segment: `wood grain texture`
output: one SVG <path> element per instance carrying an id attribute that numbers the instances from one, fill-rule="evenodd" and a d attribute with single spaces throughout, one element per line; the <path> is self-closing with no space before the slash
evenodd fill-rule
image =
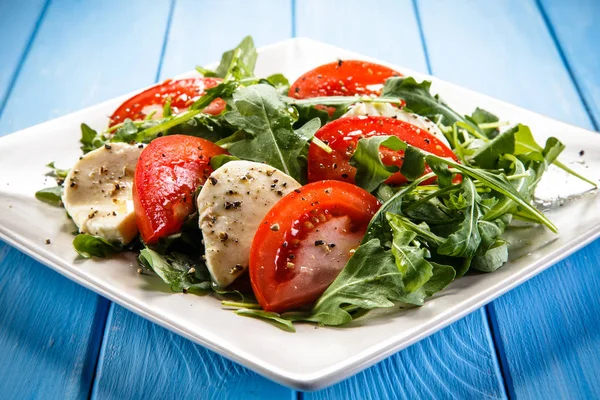
<path id="1" fill-rule="evenodd" d="M 581 93 L 595 124 L 597 130 L 600 126 L 600 54 L 597 50 L 600 39 L 600 3 L 595 0 L 579 0 L 575 3 L 556 0 L 538 0 L 542 13 L 546 16 L 551 32 L 558 41 L 563 55 Z"/>
<path id="2" fill-rule="evenodd" d="M 476 399 L 505 398 L 500 373 L 495 355 L 490 350 L 493 346 L 484 312 L 480 309 L 430 337 L 425 339 L 351 378 L 329 388 L 313 393 L 307 393 L 303 396 L 310 400 L 359 398 L 370 399 L 424 399 L 428 398 L 445 399 Z"/>
<path id="3" fill-rule="evenodd" d="M 483 309 L 479 310 L 468 317 L 376 365 L 360 374 L 330 388 L 318 392 L 305 394 L 305 398 L 324 399 L 371 398 L 504 398 L 504 389 Z M 406 66 L 413 69 L 428 72 L 413 5 L 410 1 L 366 3 L 357 1 L 320 3 L 309 1 L 297 1 L 297 32 L 299 36 L 306 36 Z M 369 29 L 358 29 L 366 19 L 377 27 Z M 397 32 L 399 40 L 393 35 L 382 35 L 382 32 Z"/>
<path id="4" fill-rule="evenodd" d="M 362 0 L 337 0 L 324 2 L 317 0 L 297 0 L 296 5 L 296 36 L 313 38 L 334 45 L 416 70 L 423 72 L 427 72 L 426 60 L 423 51 L 419 31 L 411 0 L 383 0 L 366 2 Z"/>
<path id="5" fill-rule="evenodd" d="M 424 30 L 433 72 L 438 76 L 571 123 L 588 128 L 593 127 L 581 100 L 539 11 L 533 2 L 512 1 L 488 3 L 453 1 L 447 2 L 419 1 Z M 600 289 L 597 267 L 600 261 L 600 242 L 596 242 L 495 301 L 488 307 L 502 358 L 509 393 L 516 398 L 597 398 L 600 394 L 600 383 L 598 379 L 600 342 L 599 304 Z M 477 54 L 476 62 L 470 57 L 455 57 L 448 63 L 453 43 L 459 43 L 472 54 Z M 454 24 L 447 17 L 451 12 L 461 16 L 470 24 Z M 491 25 L 484 16 L 493 16 L 495 23 Z M 570 29 L 568 22 L 563 28 Z"/>
<path id="6" fill-rule="evenodd" d="M 26 0 L 21 2 L 0 2 L 0 53 L 2 56 L 2 62 L 0 62 L 0 116 L 4 104 L 24 55 L 27 51 L 31 38 L 35 35 L 35 31 L 39 21 L 46 8 L 46 0 Z"/>
<path id="7" fill-rule="evenodd" d="M 126 398 L 131 399 L 159 398 L 246 399 L 257 398 L 289 399 L 297 397 L 295 392 L 272 382 L 208 350 L 153 324 L 114 304 L 108 319 L 93 394 L 94 399 Z M 160 74 L 161 79 L 192 69 L 195 65 L 218 60 L 223 51 L 234 46 L 247 34 L 251 34 L 259 45 L 288 38 L 291 32 L 291 12 L 289 3 L 276 0 L 261 2 L 228 1 L 222 2 L 210 1 L 198 2 L 178 0 L 174 7 Z M 201 40 L 195 41 L 189 39 L 197 31 Z M 268 24 L 262 19 L 268 14 Z M 222 26 L 227 20 L 227 27 Z M 235 13 L 227 12 L 236 9 Z"/>
<path id="8" fill-rule="evenodd" d="M 56 0 L 49 7 L 21 67 L 0 121 L 0 133 L 7 133 L 101 101 L 150 83 L 155 79 L 169 3 L 156 1 L 150 10 L 143 1 L 132 2 L 106 1 L 100 6 L 85 2 Z M 65 278 L 3 243 L 0 247 L 0 375 L 0 399 L 24 398 L 65 399 L 87 397 L 90 392 L 109 302 Z M 11 26 L 0 24 L 0 37 L 13 34 L 4 30 Z M 15 46 L 26 42 L 15 37 Z M 155 31 L 142 28 L 153 23 Z M 154 66 L 150 69 L 143 67 L 148 63 Z M 13 20 L 26 20 L 13 15 Z M 24 8 L 17 11 L 31 12 Z"/>
<path id="9" fill-rule="evenodd" d="M 161 53 L 170 1 L 164 0 L 153 2 L 150 8 L 146 2 L 138 0 L 124 3 L 114 0 L 98 2 L 85 2 L 74 0 L 56 0 L 51 3 L 31 50 L 26 57 L 20 74 L 5 107 L 0 125 L 0 133 L 12 132 L 83 108 L 153 83 Z"/>
<path id="10" fill-rule="evenodd" d="M 591 127 L 589 118 L 563 64 L 536 5 L 531 1 L 509 0 L 497 2 L 480 2 L 472 0 L 451 0 L 440 3 L 432 0 L 418 0 L 420 12 L 432 73 L 443 79 L 513 103 L 522 107 L 586 128 Z M 458 18 L 469 23 L 456 23 Z"/>
<path id="11" fill-rule="evenodd" d="M 96 383 L 92 395 L 92 399 L 193 399 L 292 399 L 296 397 L 291 390 L 273 383 L 238 365 L 200 346 L 113 304 L 108 321 Z"/>

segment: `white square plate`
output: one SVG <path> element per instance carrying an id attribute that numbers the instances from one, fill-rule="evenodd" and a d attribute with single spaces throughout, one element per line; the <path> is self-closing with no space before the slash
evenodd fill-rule
<path id="1" fill-rule="evenodd" d="M 594 193 L 577 196 L 550 210 L 547 214 L 561 230 L 557 237 L 541 227 L 513 229 L 508 236 L 511 246 L 511 262 L 492 274 L 474 274 L 459 279 L 420 308 L 382 313 L 344 328 L 320 328 L 300 323 L 295 334 L 284 332 L 261 321 L 241 317 L 223 309 L 215 298 L 172 293 L 157 277 L 137 275 L 135 258 L 126 256 L 108 260 L 78 261 L 71 244 L 73 227 L 65 216 L 64 210 L 51 207 L 36 200 L 33 193 L 45 185 L 53 186 L 52 179 L 45 179 L 46 163 L 54 160 L 59 167 L 71 166 L 79 156 L 80 123 L 85 122 L 99 130 L 107 124 L 107 116 L 128 96 L 124 96 L 43 124 L 0 138 L 0 238 L 71 279 L 144 317 L 282 384 L 305 390 L 313 390 L 327 386 L 346 378 L 450 324 L 523 282 L 595 239 L 600 233 L 600 198 Z M 541 143 L 549 136 L 556 136 L 568 146 L 560 159 L 597 181 L 600 176 L 600 137 L 592 132 L 580 129 L 407 69 L 390 65 L 404 74 L 434 81 L 433 90 L 460 112 L 469 113 L 477 106 L 490 110 L 506 120 L 528 124 Z M 364 56 L 306 39 L 293 39 L 261 49 L 257 67 L 258 77 L 281 71 L 292 80 L 313 67 L 340 58 L 370 59 Z M 589 187 L 559 171 L 550 171 L 539 189 L 551 197 L 553 189 L 562 197 L 582 192 Z M 49 246 L 44 243 L 47 237 L 53 241 Z M 585 156 L 578 155 L 584 148 Z"/>

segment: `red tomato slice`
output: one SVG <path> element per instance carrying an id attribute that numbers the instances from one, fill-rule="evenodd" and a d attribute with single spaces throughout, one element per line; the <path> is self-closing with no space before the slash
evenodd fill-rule
<path id="1" fill-rule="evenodd" d="M 400 73 L 390 68 L 377 64 L 369 62 L 357 60 L 338 60 L 340 61 L 322 65 L 305 73 L 291 85 L 288 96 L 299 99 L 326 96 L 380 95 L 385 79 L 395 76 L 401 76 Z"/>
<path id="2" fill-rule="evenodd" d="M 311 304 L 320 296 L 337 276 L 360 243 L 370 220 L 381 205 L 376 198 L 359 187 L 338 181 L 322 181 L 309 184 L 286 195 L 270 210 L 261 223 L 254 237 L 250 253 L 249 272 L 253 291 L 261 307 L 268 311 L 280 312 Z"/>
<path id="3" fill-rule="evenodd" d="M 162 117 L 163 106 L 168 97 L 170 97 L 172 110 L 174 114 L 180 113 L 186 110 L 195 101 L 206 92 L 205 90 L 217 86 L 222 80 L 219 78 L 210 78 L 199 77 L 177 80 L 167 80 L 140 93 L 125 101 L 111 116 L 109 122 L 109 127 L 123 122 L 127 118 L 134 120 L 144 120 L 151 112 L 156 111 L 152 119 Z M 224 109 L 226 104 L 222 99 L 215 99 L 203 112 L 214 115 L 221 113 Z"/>
<path id="4" fill-rule="evenodd" d="M 159 239 L 179 231 L 184 221 L 194 210 L 193 198 L 196 189 L 204 183 L 213 170 L 209 163 L 212 156 L 226 153 L 225 150 L 209 141 L 196 137 L 181 135 L 172 135 L 154 139 L 141 153 L 136 168 L 133 186 L 133 197 L 136 220 L 141 236 L 145 243 L 154 243 Z"/>
<path id="5" fill-rule="evenodd" d="M 356 168 L 350 165 L 349 161 L 355 150 L 359 139 L 375 136 L 394 135 L 409 144 L 439 156 L 451 158 L 455 161 L 459 161 L 452 150 L 432 134 L 409 123 L 389 117 L 373 116 L 359 116 L 355 117 L 341 118 L 323 126 L 314 136 L 326 143 L 333 149 L 333 153 L 328 153 L 316 145 L 311 143 L 308 155 L 308 182 L 333 179 L 351 183 L 355 183 Z M 404 151 L 395 151 L 382 147 L 380 153 L 384 164 L 402 167 Z M 385 182 L 391 184 L 402 184 L 407 182 L 406 178 L 398 171 Z M 431 172 L 430 168 L 426 166 L 425 173 Z"/>

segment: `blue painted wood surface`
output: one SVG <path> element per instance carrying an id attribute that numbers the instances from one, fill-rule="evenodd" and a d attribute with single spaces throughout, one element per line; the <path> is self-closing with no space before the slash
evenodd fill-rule
<path id="1" fill-rule="evenodd" d="M 553 0 L 541 0 L 539 5 L 542 16 L 546 19 L 550 32 L 557 41 L 567 67 L 571 73 L 593 120 L 597 131 L 600 126 L 600 52 L 597 51 L 600 40 L 600 6 L 597 0 L 579 0 L 575 3 Z"/>
<path id="2" fill-rule="evenodd" d="M 426 45 L 429 51 L 433 73 L 443 78 L 570 123 L 588 128 L 593 126 L 556 46 L 536 3 L 517 0 L 491 3 L 454 1 L 446 2 L 420 1 Z M 598 398 L 600 394 L 600 358 L 598 354 L 600 347 L 600 301 L 600 279 L 597 272 L 600 259 L 600 242 L 596 241 L 583 250 L 505 295 L 487 307 L 495 327 L 496 342 L 500 350 L 509 394 L 518 398 Z M 471 57 L 454 57 L 451 65 L 447 61 L 452 53 L 447 43 L 459 43 L 477 56 L 475 63 Z M 595 45 L 593 36 L 588 36 L 588 42 L 572 41 L 561 46 L 583 54 Z M 460 13 L 470 24 L 440 23 L 448 13 Z M 569 31 L 571 23 L 557 19 L 553 25 Z M 591 13 L 590 9 L 571 8 L 572 14 Z M 483 19 L 484 15 L 494 16 L 495 25 Z M 597 90 L 599 79 L 590 90 Z M 563 6 L 561 15 L 568 14 Z M 597 38 L 600 29 L 595 28 Z M 596 16 L 600 8 L 596 6 Z"/>
<path id="3" fill-rule="evenodd" d="M 418 398 L 439 397 L 472 398 L 480 397 L 499 398 L 504 397 L 504 389 L 485 315 L 482 310 L 478 310 L 469 317 L 393 356 L 384 362 L 370 368 L 366 371 L 331 388 L 307 395 L 306 398 L 330 399 L 360 398 L 369 396 L 378 397 Z M 411 1 L 387 1 L 374 3 L 359 14 L 352 12 L 363 4 L 360 0 L 321 3 L 317 1 L 298 2 L 296 16 L 297 34 L 333 44 L 374 57 L 378 57 L 428 74 L 425 50 L 422 45 L 414 6 Z M 375 32 L 392 32 L 401 39 L 401 44 L 390 50 L 390 40 L 383 40 L 376 35 L 356 28 L 364 19 L 377 26 Z M 327 23 L 333 15 L 349 24 L 345 25 Z M 377 384 L 382 377 L 386 384 Z M 393 20 L 385 15 L 394 15 Z"/>
<path id="4" fill-rule="evenodd" d="M 106 326 L 106 333 L 102 346 L 102 354 L 93 391 L 93 399 L 119 398 L 136 399 L 158 398 L 165 399 L 173 398 L 248 399 L 258 398 L 289 399 L 297 397 L 295 392 L 272 382 L 206 349 L 151 323 L 119 306 L 113 304 Z M 227 1 L 218 3 L 181 1 L 175 3 L 159 74 L 160 80 L 191 69 L 196 65 L 218 60 L 223 50 L 234 46 L 247 34 L 252 34 L 258 46 L 289 38 L 291 34 L 291 9 L 289 3 L 273 0 L 256 3 L 244 3 Z M 222 32 L 223 40 L 201 40 L 194 43 L 189 40 L 190 32 L 194 32 L 199 20 L 203 22 L 201 32 Z M 240 13 L 228 16 L 228 23 L 232 28 L 223 31 L 220 15 L 227 15 L 232 6 L 238 8 Z M 246 19 L 247 14 L 257 12 L 273 19 L 273 23 L 265 24 L 261 19 Z"/>
<path id="5" fill-rule="evenodd" d="M 573 6 L 559 0 L 484 2 L 461 0 L 439 2 L 431 0 L 362 2 L 357 0 L 320 2 L 314 0 L 245 2 L 240 0 L 216 1 L 167 0 L 152 2 L 82 2 L 74 0 L 33 0 L 18 3 L 0 2 L 0 134 L 26 127 L 152 83 L 218 58 L 220 52 L 251 32 L 259 46 L 294 35 L 307 36 L 422 71 L 429 69 L 437 76 L 590 129 L 600 116 L 600 57 L 595 50 L 600 33 L 600 7 L 592 0 L 584 0 Z M 303 395 L 272 383 L 113 304 L 107 320 L 108 302 L 6 246 L 0 245 L 0 398 L 82 398 L 91 393 L 93 398 L 295 398 Z M 302 397 L 323 398 L 470 398 L 497 397 L 600 398 L 599 354 L 600 279 L 595 271 L 599 262 L 600 244 L 595 243 L 484 308 L 416 345 L 335 386 Z M 27 293 L 28 302 L 19 301 Z"/>
<path id="6" fill-rule="evenodd" d="M 58 0 L 50 3 L 36 31 L 22 32 L 25 37 L 34 33 L 36 37 L 23 39 L 16 37 L 9 44 L 20 45 L 31 42 L 30 48 L 17 51 L 7 49 L 6 54 L 21 53 L 23 59 L 15 64 L 21 66 L 0 119 L 0 133 L 8 133 L 102 101 L 154 82 L 161 49 L 169 2 L 155 2 L 151 11 L 143 1 L 134 2 L 106 1 L 100 4 Z M 72 282 L 4 244 L 0 249 L 0 377 L 0 399 L 25 398 L 86 398 L 90 392 L 109 304 L 107 300 Z M 12 37 L 17 30 L 5 21 L 25 21 L 21 13 L 30 11 L 16 7 L 11 10 L 11 15 L 1 15 L 0 36 Z M 104 34 L 111 21 L 118 24 L 110 27 L 113 36 Z M 154 66 L 151 71 L 144 67 L 150 60 Z M 41 10 L 33 12 L 36 19 Z"/>

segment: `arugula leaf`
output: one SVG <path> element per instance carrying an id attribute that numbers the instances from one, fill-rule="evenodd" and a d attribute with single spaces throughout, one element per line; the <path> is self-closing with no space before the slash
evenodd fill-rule
<path id="1" fill-rule="evenodd" d="M 219 168 L 229 162 L 232 161 L 240 160 L 239 158 L 231 155 L 225 154 L 221 154 L 219 155 L 213 156 L 210 161 L 210 163 L 211 167 L 215 170 Z"/>
<path id="2" fill-rule="evenodd" d="M 297 180 L 302 180 L 302 172 L 298 158 L 305 146 L 320 126 L 320 121 L 316 118 L 310 121 L 298 130 L 292 128 L 293 120 L 286 104 L 282 101 L 274 88 L 263 83 L 251 86 L 240 88 L 233 93 L 232 111 L 226 113 L 224 117 L 227 122 L 239 130 L 243 130 L 247 137 L 233 143 L 229 147 L 229 152 L 233 155 L 240 158 L 260 162 L 264 162 L 283 171 Z"/>
<path id="3" fill-rule="evenodd" d="M 403 163 L 401 168 L 401 172 L 404 177 L 409 181 L 413 181 L 417 179 L 424 173 L 425 167 L 425 160 L 421 157 L 420 152 L 416 148 L 412 146 L 408 146 L 405 151 Z"/>
<path id="4" fill-rule="evenodd" d="M 246 36 L 234 49 L 227 51 L 223 54 L 219 65 L 214 72 L 201 68 L 196 68 L 205 76 L 209 76 L 225 78 L 229 74 L 233 75 L 237 80 L 247 77 L 251 77 L 253 76 L 257 55 L 253 40 L 251 36 Z"/>
<path id="5" fill-rule="evenodd" d="M 405 100 L 407 109 L 408 108 L 415 113 L 429 118 L 433 120 L 436 116 L 441 115 L 444 117 L 443 121 L 444 125 L 450 126 L 459 121 L 471 126 L 474 130 L 479 131 L 478 126 L 465 118 L 453 110 L 440 99 L 438 95 L 432 96 L 430 92 L 431 82 L 425 81 L 418 83 L 413 77 L 393 77 L 386 80 L 382 93 L 382 97 L 398 97 Z"/>
<path id="6" fill-rule="evenodd" d="M 471 266 L 475 269 L 484 272 L 492 272 L 496 270 L 508 261 L 508 246 L 506 242 L 502 240 L 497 240 L 484 254 L 475 256 L 472 261 Z"/>
<path id="7" fill-rule="evenodd" d="M 514 128 L 504 132 L 480 147 L 471 158 L 482 168 L 489 169 L 496 168 L 500 156 L 504 154 L 511 154 L 515 153 L 515 134 L 518 128 Z"/>
<path id="8" fill-rule="evenodd" d="M 461 196 L 463 196 L 466 202 L 466 208 L 463 210 L 464 214 L 464 219 L 459 225 L 459 229 L 447 237 L 445 242 L 441 244 L 437 251 L 439 254 L 457 257 L 465 257 L 469 258 L 474 256 L 481 242 L 481 237 L 478 227 L 478 223 L 482 216 L 478 203 L 480 199 L 476 191 L 475 186 L 471 180 L 465 177 L 462 184 L 462 191 Z"/>
<path id="9" fill-rule="evenodd" d="M 466 166 L 449 159 L 442 158 L 434 155 L 428 154 L 425 158 L 429 165 L 438 161 L 458 170 L 465 175 L 477 180 L 493 190 L 508 197 L 534 217 L 538 221 L 548 227 L 552 232 L 557 233 L 557 227 L 544 215 L 523 198 L 508 181 L 503 174 L 498 175 L 488 171 Z"/>
<path id="10" fill-rule="evenodd" d="M 262 310 L 252 309 L 236 309 L 236 314 L 249 317 L 260 319 L 271 323 L 277 327 L 285 331 L 292 332 L 297 332 L 290 320 L 283 318 L 279 314 Z"/>
<path id="11" fill-rule="evenodd" d="M 390 244 L 388 247 L 391 247 L 391 228 L 386 217 L 386 213 L 401 214 L 401 212 L 403 197 L 410 193 L 422 182 L 435 176 L 435 173 L 429 173 L 412 182 L 411 184 L 403 187 L 399 190 L 383 204 L 370 221 L 365 234 L 361 243 L 364 244 L 374 239 L 379 239 L 382 245 L 386 245 Z"/>
<path id="12" fill-rule="evenodd" d="M 211 289 L 212 285 L 210 275 L 206 267 L 200 260 L 200 258 L 193 258 L 186 254 L 177 252 L 172 252 L 164 256 L 148 247 L 140 251 L 139 260 L 142 265 L 154 271 L 165 283 L 169 284 L 172 291 L 177 292 L 188 292 L 198 294 L 204 294 Z"/>
<path id="13" fill-rule="evenodd" d="M 432 274 L 431 278 L 415 291 L 411 293 L 406 294 L 398 300 L 401 302 L 418 306 L 422 306 L 426 298 L 429 297 L 443 289 L 454 280 L 457 275 L 456 270 L 451 266 L 430 261 L 429 263 L 432 268 Z"/>
<path id="14" fill-rule="evenodd" d="M 375 137 L 365 138 L 359 140 L 355 151 L 350 160 L 350 164 L 357 168 L 355 179 L 357 185 L 370 192 L 374 191 L 377 187 L 393 174 L 400 169 L 395 166 L 388 166 L 384 165 L 380 157 L 380 145 L 395 150 L 406 149 L 406 144 L 395 136 L 373 136 Z"/>
<path id="15" fill-rule="evenodd" d="M 430 262 L 433 268 L 432 276 L 424 285 L 423 287 L 426 297 L 429 297 L 445 288 L 449 284 L 455 279 L 457 275 L 456 270 L 452 266 L 441 264 L 431 261 Z"/>
<path id="16" fill-rule="evenodd" d="M 349 306 L 353 309 L 370 310 L 376 308 L 388 308 L 394 306 L 394 301 L 398 301 L 403 295 L 403 287 L 402 274 L 397 268 L 394 256 L 390 250 L 384 251 L 381 246 L 378 239 L 373 239 L 359 247 L 338 276 L 317 301 L 309 316 L 296 318 L 328 325 L 342 325 L 351 321 L 353 317 L 348 310 Z"/>
<path id="17" fill-rule="evenodd" d="M 325 125 L 329 120 L 329 115 L 327 111 L 317 107 L 313 105 L 306 106 L 298 105 L 293 106 L 297 112 L 296 121 L 294 124 L 294 128 L 298 128 L 298 127 L 303 125 L 307 122 L 315 118 L 319 119 L 321 123 L 321 126 Z"/>
<path id="18" fill-rule="evenodd" d="M 416 242 L 417 234 L 405 228 L 402 224 L 397 222 L 397 216 L 389 213 L 386 216 L 392 229 L 393 235 L 393 239 L 392 252 L 395 257 L 397 267 L 403 275 L 404 290 L 408 293 L 414 292 L 425 284 L 433 276 L 433 267 L 425 258 L 429 258 L 429 252 L 424 248 L 420 247 L 420 243 Z"/>
<path id="19" fill-rule="evenodd" d="M 483 109 L 477 107 L 470 117 L 473 123 L 477 124 L 479 126 L 482 124 L 490 124 L 498 122 L 499 118 L 495 115 L 490 112 Z M 497 136 L 499 132 L 498 128 L 484 128 L 480 127 L 481 132 L 490 139 L 492 139 Z"/>
<path id="20" fill-rule="evenodd" d="M 45 166 L 52 170 L 51 172 L 46 175 L 51 176 L 61 179 L 65 179 L 69 171 L 69 169 L 60 169 L 56 167 L 54 162 L 50 162 Z"/>
<path id="21" fill-rule="evenodd" d="M 271 75 L 265 79 L 261 79 L 259 83 L 267 83 L 274 87 L 280 95 L 286 96 L 289 90 L 290 84 L 288 80 L 284 75 L 280 73 L 275 74 Z"/>
<path id="22" fill-rule="evenodd" d="M 105 258 L 113 254 L 122 250 L 122 245 L 110 242 L 99 236 L 95 236 L 87 234 L 78 234 L 73 241 L 73 246 L 78 254 L 84 258 L 88 259 L 93 256 L 101 258 Z"/>
<path id="23" fill-rule="evenodd" d="M 63 207 L 62 198 L 63 186 L 57 186 L 55 187 L 45 188 L 38 191 L 35 194 L 36 199 L 51 205 L 56 206 Z"/>
<path id="24" fill-rule="evenodd" d="M 81 129 L 82 135 L 80 141 L 82 145 L 81 148 L 84 154 L 103 146 L 106 140 L 102 135 L 97 133 L 94 129 L 90 128 L 86 123 L 81 123 Z"/>

